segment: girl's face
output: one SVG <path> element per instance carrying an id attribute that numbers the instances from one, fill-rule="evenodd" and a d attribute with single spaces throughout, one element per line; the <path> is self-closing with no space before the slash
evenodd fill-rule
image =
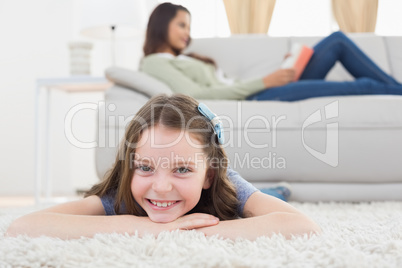
<path id="1" fill-rule="evenodd" d="M 170 22 L 168 28 L 168 45 L 172 48 L 176 50 L 182 51 L 188 46 L 190 35 L 190 16 L 187 12 L 182 10 L 178 10 L 176 15 Z"/>
<path id="2" fill-rule="evenodd" d="M 131 184 L 131 191 L 133 196 L 136 201 L 147 213 L 150 219 L 155 222 L 164 223 L 171 222 L 182 216 L 194 208 L 200 199 L 202 189 L 208 189 L 211 185 L 212 179 L 207 178 L 208 169 L 205 155 L 200 147 L 201 143 L 196 139 L 194 135 L 184 131 L 176 130 L 161 125 L 157 125 L 144 131 L 138 144 L 135 157 L 135 169 Z"/>

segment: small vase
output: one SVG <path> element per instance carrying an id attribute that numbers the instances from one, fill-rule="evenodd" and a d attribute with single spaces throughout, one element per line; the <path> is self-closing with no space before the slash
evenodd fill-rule
<path id="1" fill-rule="evenodd" d="M 85 42 L 72 42 L 69 44 L 70 52 L 70 74 L 73 75 L 90 75 L 90 53 L 93 46 L 91 43 Z"/>

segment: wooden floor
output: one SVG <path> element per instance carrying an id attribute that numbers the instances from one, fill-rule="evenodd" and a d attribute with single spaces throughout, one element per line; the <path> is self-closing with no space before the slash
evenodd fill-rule
<path id="1" fill-rule="evenodd" d="M 34 196 L 5 196 L 7 197 L 2 196 L 1 198 L 0 196 L 0 208 L 24 207 L 32 206 L 36 205 Z M 82 197 L 77 195 L 78 196 L 62 196 L 52 197 L 51 199 L 47 200 L 41 200 L 40 202 L 41 204 L 46 203 L 56 204 L 70 201 L 78 199 Z"/>

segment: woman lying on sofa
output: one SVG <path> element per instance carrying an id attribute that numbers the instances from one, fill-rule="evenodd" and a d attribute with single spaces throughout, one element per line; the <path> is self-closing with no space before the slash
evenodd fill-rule
<path id="1" fill-rule="evenodd" d="M 144 48 L 145 56 L 142 60 L 140 69 L 152 76 L 167 84 L 174 92 L 186 94 L 198 99 L 237 99 L 294 101 L 315 97 L 343 95 L 383 94 L 402 95 L 402 85 L 382 70 L 347 37 L 341 32 L 336 32 L 325 38 L 313 47 L 314 53 L 298 81 L 294 82 L 295 74 L 295 69 L 280 69 L 261 78 L 247 81 L 235 81 L 229 82 L 217 74 L 216 64 L 212 59 L 196 55 L 183 55 L 182 51 L 190 44 L 190 13 L 185 7 L 168 3 L 163 3 L 156 7 L 149 19 Z M 355 81 L 342 82 L 324 81 L 325 77 L 338 60 L 355 77 Z"/>

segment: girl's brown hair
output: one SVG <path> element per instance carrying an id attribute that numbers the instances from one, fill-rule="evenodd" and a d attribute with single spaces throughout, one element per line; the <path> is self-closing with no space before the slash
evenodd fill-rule
<path id="1" fill-rule="evenodd" d="M 146 212 L 135 202 L 131 192 L 131 182 L 134 172 L 133 160 L 136 150 L 136 145 L 139 141 L 144 130 L 158 125 L 162 125 L 166 127 L 183 131 L 188 131 L 194 135 L 201 143 L 206 157 L 208 159 L 209 169 L 213 169 L 214 176 L 211 187 L 207 189 L 203 189 L 199 202 L 188 214 L 197 212 L 210 214 L 215 216 L 222 220 L 234 219 L 238 217 L 237 210 L 238 202 L 235 188 L 226 175 L 228 160 L 226 155 L 221 145 L 219 145 L 211 123 L 206 117 L 202 116 L 198 110 L 198 102 L 191 97 L 180 94 L 174 94 L 170 96 L 164 95 L 159 95 L 152 98 L 141 108 L 130 123 L 125 133 L 125 137 L 120 146 L 120 150 L 113 167 L 107 174 L 105 180 L 94 186 L 86 194 L 86 196 L 95 195 L 101 197 L 108 194 L 115 194 L 115 210 L 117 214 L 130 214 L 138 216 L 147 216 Z"/>
<path id="2" fill-rule="evenodd" d="M 189 15 L 190 13 L 186 8 L 182 6 L 169 3 L 162 3 L 156 7 L 150 16 L 147 27 L 145 40 L 143 48 L 144 53 L 145 57 L 151 54 L 158 53 L 160 49 L 168 43 L 168 31 L 169 25 L 172 19 L 176 16 L 177 12 L 181 10 L 187 12 Z M 206 63 L 214 65 L 216 68 L 216 64 L 214 60 L 208 57 L 199 55 L 194 53 L 187 54 L 187 56 L 193 57 Z M 179 50 L 172 48 L 176 56 L 182 53 Z M 191 41 L 191 37 L 189 38 L 188 46 Z"/>

